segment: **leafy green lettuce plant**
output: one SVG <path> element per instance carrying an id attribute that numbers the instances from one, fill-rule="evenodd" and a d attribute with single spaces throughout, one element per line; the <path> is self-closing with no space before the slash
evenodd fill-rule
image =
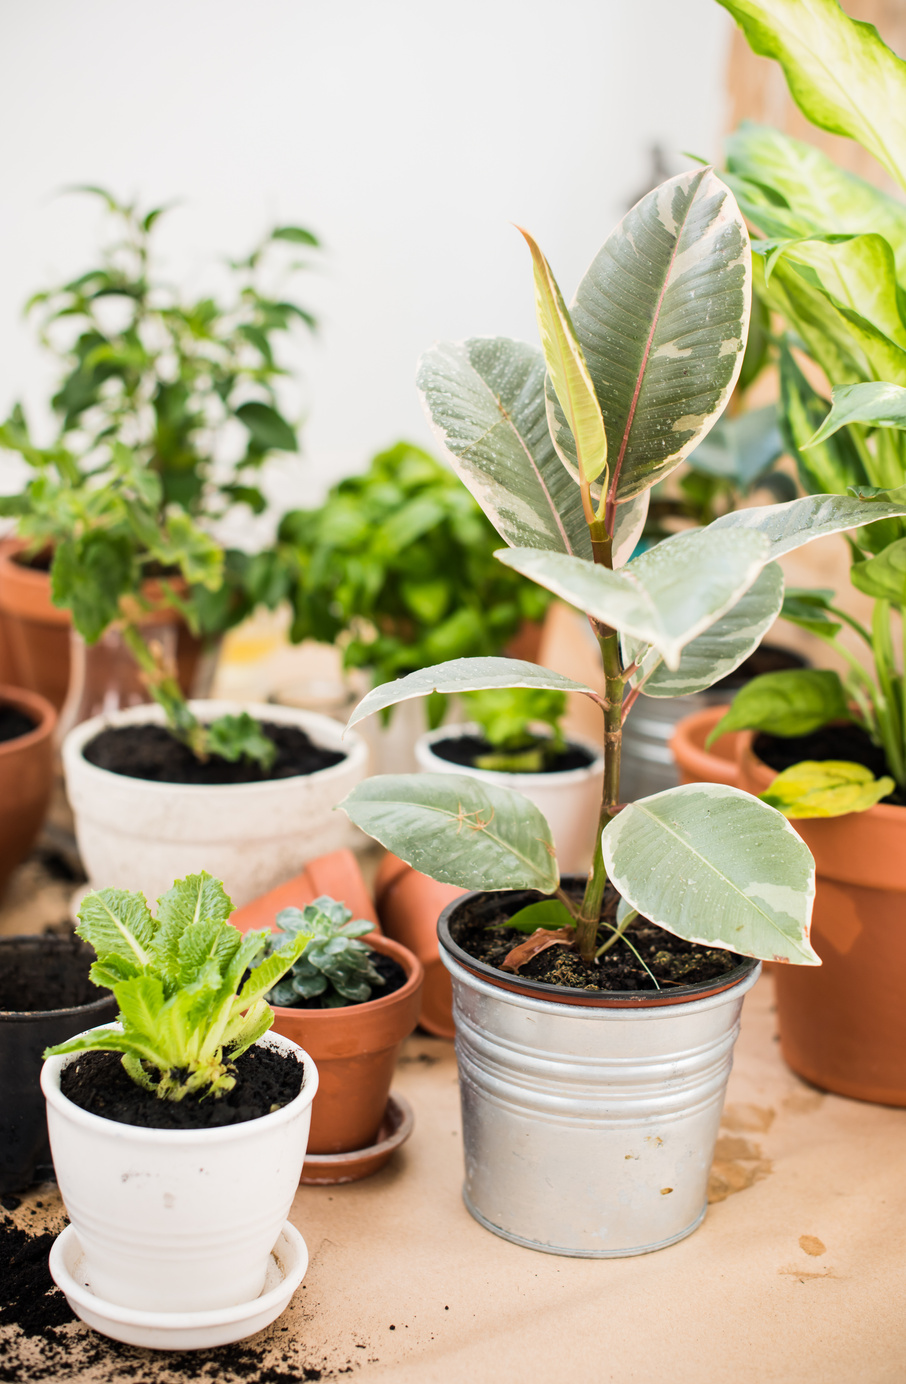
<path id="1" fill-rule="evenodd" d="M 561 725 L 567 704 L 565 692 L 554 689 L 528 688 L 470 690 L 460 695 L 467 719 L 479 725 L 485 739 L 493 748 L 491 752 L 477 757 L 475 768 L 515 773 L 540 773 L 568 746 Z"/>
<path id="2" fill-rule="evenodd" d="M 439 344 L 423 358 L 417 375 L 425 406 L 459 473 L 506 543 L 497 558 L 586 613 L 601 653 L 604 694 L 538 666 L 502 659 L 460 659 L 372 690 L 352 715 L 350 723 L 399 700 L 430 693 L 517 686 L 579 692 L 597 704 L 603 719 L 605 770 L 597 847 L 581 901 L 562 890 L 549 827 L 540 812 L 521 795 L 459 775 L 388 776 L 360 783 L 343 804 L 353 821 L 419 870 L 464 888 L 497 890 L 530 888 L 555 896 L 567 938 L 589 963 L 596 956 L 606 881 L 610 879 L 627 904 L 620 926 L 636 911 L 683 938 L 753 956 L 818 964 L 808 940 L 815 862 L 781 813 L 738 790 L 720 785 L 687 785 L 628 804 L 619 797 L 622 724 L 640 696 L 673 696 L 709 688 L 750 655 L 779 612 L 784 594 L 778 557 L 824 534 L 906 515 L 906 503 L 880 496 L 817 496 L 729 513 L 706 527 L 679 534 L 630 560 L 653 485 L 675 469 L 718 421 L 740 370 L 750 311 L 751 264 L 747 229 L 731 192 L 709 168 L 668 180 L 640 201 L 609 236 L 567 308 L 547 262 L 530 237 L 542 349 L 501 338 Z"/>
<path id="3" fill-rule="evenodd" d="M 781 318 L 787 330 L 780 349 L 781 425 L 806 489 L 902 500 L 906 487 L 906 204 L 841 168 L 817 148 L 766 127 L 745 123 L 728 141 L 726 177 L 758 238 L 753 242 L 756 289 L 763 303 Z M 786 702 L 801 699 L 813 730 L 855 709 L 855 718 L 882 749 L 901 798 L 906 790 L 906 683 L 896 632 L 902 629 L 906 599 L 906 525 L 898 514 L 850 533 L 852 583 L 875 600 L 868 627 L 836 607 L 832 591 L 789 591 L 782 615 L 816 634 L 847 661 L 846 677 L 826 682 L 827 696 L 819 706 L 801 674 L 779 675 L 781 682 L 758 682 L 734 704 L 732 727 L 761 728 L 781 735 Z M 755 51 L 780 62 L 794 100 L 813 125 L 858 141 L 902 188 L 906 188 L 906 136 L 902 116 L 906 95 L 906 64 L 886 46 L 872 25 L 851 19 L 834 0 L 718 0 L 738 21 Z M 838 639 L 843 623 L 853 629 L 864 646 L 871 672 Z M 831 795 L 826 806 L 858 811 L 878 800 L 874 788 L 847 808 L 848 795 Z M 832 388 L 831 402 L 811 382 L 822 374 Z M 817 368 L 805 373 L 803 355 Z"/>
<path id="4" fill-rule="evenodd" d="M 358 939 L 374 930 L 374 923 L 363 919 L 353 920 L 351 910 L 328 896 L 320 896 L 302 910 L 292 907 L 282 910 L 275 919 L 284 939 L 274 938 L 268 943 L 267 956 L 280 956 L 286 939 L 304 938 L 303 949 L 294 961 L 290 970 L 266 995 L 271 1005 L 293 1006 L 301 999 L 321 998 L 322 1007 L 332 1008 L 369 1000 L 374 987 L 384 985 L 385 981 L 372 963 L 370 950 Z"/>
<path id="5" fill-rule="evenodd" d="M 112 989 L 119 1009 L 119 1027 L 103 1026 L 48 1049 L 44 1057 L 86 1051 L 122 1052 L 122 1064 L 132 1080 L 159 1098 L 178 1101 L 194 1091 L 216 1099 L 236 1085 L 232 1064 L 271 1027 L 274 1015 L 264 996 L 294 964 L 309 939 L 299 931 L 257 965 L 271 938 L 266 932 L 241 932 L 227 921 L 234 909 L 220 882 L 203 872 L 176 882 L 158 901 L 157 917 L 153 918 L 143 895 L 110 888 L 87 896 L 80 909 L 77 932 L 98 954 L 89 974 L 95 984 Z"/>

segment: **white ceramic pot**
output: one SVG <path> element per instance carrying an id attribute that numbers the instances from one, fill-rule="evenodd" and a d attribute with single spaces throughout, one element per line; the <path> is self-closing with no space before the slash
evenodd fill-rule
<path id="1" fill-rule="evenodd" d="M 258 719 L 299 726 L 319 745 L 345 753 L 344 761 L 311 774 L 259 783 L 212 786 L 160 783 L 127 777 L 93 766 L 83 757 L 83 747 L 106 727 L 165 722 L 160 706 L 139 706 L 84 722 L 67 734 L 62 751 L 67 792 L 74 814 L 78 847 L 92 888 L 114 887 L 141 891 L 152 903 L 179 878 L 204 870 L 220 880 L 238 908 L 300 872 L 309 860 L 351 844 L 348 818 L 332 810 L 367 773 L 368 753 L 363 740 L 327 716 L 272 704 L 245 705 L 210 700 L 190 703 L 202 720 L 246 710 Z"/>
<path id="2" fill-rule="evenodd" d="M 432 747 L 435 742 L 463 735 L 481 735 L 480 728 L 473 724 L 442 727 L 421 737 L 416 744 L 416 758 L 422 771 L 467 774 L 480 780 L 521 793 L 539 808 L 550 825 L 561 873 L 584 873 L 589 867 L 594 849 L 603 789 L 604 758 L 599 747 L 590 742 L 571 737 L 570 742 L 588 751 L 594 757 L 587 767 L 552 773 L 512 773 L 474 769 L 455 764 L 435 754 Z"/>
<path id="3" fill-rule="evenodd" d="M 262 1291 L 272 1250 L 286 1220 L 301 1176 L 319 1073 L 305 1050 L 271 1031 L 259 1043 L 297 1054 L 305 1069 L 302 1091 L 288 1105 L 259 1119 L 221 1128 L 194 1130 L 159 1130 L 118 1123 L 85 1111 L 66 1098 L 60 1090 L 60 1071 L 82 1054 L 50 1057 L 42 1067 L 41 1084 L 46 1098 L 50 1141 L 60 1193 L 84 1254 L 84 1266 L 94 1294 L 108 1303 L 149 1312 L 205 1312 L 253 1302 Z"/>

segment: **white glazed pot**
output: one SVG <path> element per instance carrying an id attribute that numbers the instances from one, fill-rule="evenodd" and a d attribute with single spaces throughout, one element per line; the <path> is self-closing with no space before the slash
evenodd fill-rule
<path id="1" fill-rule="evenodd" d="M 60 1077 L 63 1067 L 84 1054 L 70 1054 L 46 1059 L 41 1073 L 54 1164 L 62 1198 L 84 1253 L 84 1266 L 94 1294 L 111 1304 L 151 1312 L 203 1312 L 251 1302 L 262 1292 L 271 1252 L 287 1218 L 299 1181 L 307 1147 L 312 1103 L 318 1084 L 317 1068 L 307 1053 L 289 1040 L 270 1032 L 259 1043 L 297 1054 L 305 1069 L 302 1090 L 288 1105 L 261 1118 L 221 1128 L 194 1130 L 151 1129 L 112 1121 L 83 1110 L 61 1094 Z"/>
<path id="2" fill-rule="evenodd" d="M 205 870 L 220 880 L 238 908 L 300 872 L 309 860 L 350 844 L 350 830 L 345 814 L 331 811 L 367 773 L 368 753 L 363 739 L 326 716 L 271 704 L 244 705 L 214 700 L 190 702 L 192 708 L 202 720 L 246 710 L 258 719 L 301 727 L 317 745 L 345 753 L 344 761 L 314 773 L 260 783 L 219 785 L 188 785 L 153 782 L 119 775 L 90 764 L 83 756 L 83 747 L 106 727 L 165 722 L 161 707 L 144 705 L 85 721 L 65 736 L 62 752 L 67 792 L 73 811 L 79 850 L 92 888 L 113 887 L 141 891 L 151 903 L 181 878 Z"/>
<path id="3" fill-rule="evenodd" d="M 521 793 L 539 808 L 550 826 L 561 874 L 584 873 L 589 867 L 594 849 L 603 789 L 604 760 L 602 750 L 590 742 L 570 736 L 570 742 L 586 750 L 594 758 L 587 767 L 552 773 L 512 773 L 474 769 L 455 764 L 434 754 L 432 747 L 435 742 L 465 735 L 481 735 L 480 727 L 472 724 L 444 726 L 419 738 L 415 748 L 418 765 L 423 771 L 466 774 L 477 779 Z"/>

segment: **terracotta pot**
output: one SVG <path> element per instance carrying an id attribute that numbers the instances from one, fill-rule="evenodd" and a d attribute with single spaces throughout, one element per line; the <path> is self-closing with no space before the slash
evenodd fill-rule
<path id="1" fill-rule="evenodd" d="M 384 1118 L 399 1049 L 418 1021 L 424 972 L 418 959 L 407 949 L 375 932 L 363 938 L 368 946 L 397 960 L 407 973 L 407 982 L 398 992 L 360 1004 L 336 1009 L 312 1010 L 275 1006 L 274 1031 L 305 1047 L 317 1065 L 321 1082 L 313 1104 L 309 1152 L 316 1155 L 342 1153 L 365 1148 L 374 1143 Z M 233 914 L 231 921 L 244 932 L 252 927 L 274 929 L 276 913 L 287 905 L 301 907 L 325 891 L 352 908 L 355 915 L 368 917 L 370 910 L 361 908 L 353 896 L 364 886 L 351 852 L 336 852 L 313 863 L 303 874 Z"/>
<path id="2" fill-rule="evenodd" d="M 906 808 L 881 804 L 867 811 L 836 818 L 803 820 L 792 823 L 816 858 L 817 891 L 811 940 L 822 961 L 821 967 L 781 966 L 774 967 L 782 1053 L 793 1070 L 816 1085 L 839 1094 L 896 1106 L 906 1106 L 906 930 L 902 924 L 906 907 Z M 752 734 L 739 734 L 739 787 L 755 794 L 762 792 L 777 775 L 752 752 Z"/>
<path id="3" fill-rule="evenodd" d="M 726 705 L 717 705 L 696 712 L 679 721 L 668 744 L 680 771 L 681 784 L 706 783 L 720 783 L 738 787 L 739 771 L 737 761 L 737 745 L 738 733 L 732 732 L 721 736 L 709 749 L 705 749 L 705 742 L 713 729 L 730 708 Z"/>
<path id="4" fill-rule="evenodd" d="M 48 699 L 59 712 L 66 698 L 70 679 L 70 612 L 52 604 L 50 573 L 29 567 L 15 559 L 27 546 L 22 540 L 13 539 L 0 546 L 0 613 L 3 617 L 5 642 L 8 647 L 14 681 Z M 174 611 L 173 618 L 177 625 L 176 663 L 179 681 L 185 695 L 192 694 L 204 651 L 203 642 L 191 633 Z M 148 583 L 152 595 L 158 584 Z"/>
<path id="5" fill-rule="evenodd" d="M 44 821 L 49 801 L 53 778 L 52 734 L 56 723 L 56 712 L 48 701 L 35 693 L 11 686 L 0 686 L 0 703 L 20 710 L 36 722 L 35 728 L 23 736 L 0 743 L 0 894 L 4 889 L 13 870 L 28 855 Z"/>
<path id="6" fill-rule="evenodd" d="M 381 923 L 387 935 L 413 952 L 422 964 L 425 974 L 419 1025 L 435 1036 L 451 1039 L 455 1037 L 452 1009 L 452 988 L 448 971 L 441 961 L 437 930 L 437 918 L 447 906 L 466 891 L 454 886 L 440 883 L 417 871 L 394 855 L 388 853 L 381 865 L 375 883 L 375 898 Z"/>

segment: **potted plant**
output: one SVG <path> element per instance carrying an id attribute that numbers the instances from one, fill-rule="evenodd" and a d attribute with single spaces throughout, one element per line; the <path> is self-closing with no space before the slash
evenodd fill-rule
<path id="1" fill-rule="evenodd" d="M 742 785 L 765 791 L 776 769 L 788 771 L 769 788 L 814 852 L 818 870 L 814 942 L 825 964 L 812 975 L 777 974 L 781 1048 L 794 1069 L 827 1090 L 897 1105 L 906 1105 L 906 1084 L 899 1055 L 906 1040 L 900 920 L 906 893 L 906 748 L 902 697 L 903 667 L 896 640 L 904 606 L 903 565 L 906 527 L 897 512 L 849 535 L 852 584 L 875 603 L 864 623 L 836 604 L 832 591 L 788 592 L 783 613 L 824 640 L 840 657 L 845 677 L 828 672 L 759 680 L 738 694 L 724 728 L 758 733 L 740 737 Z M 774 130 L 746 123 L 728 141 L 728 178 L 759 237 L 753 243 L 757 292 L 786 328 L 780 356 L 781 425 L 804 484 L 813 489 L 902 499 L 906 482 L 906 346 L 901 307 L 906 259 L 906 212 L 901 201 L 838 167 L 826 153 Z M 853 20 L 836 5 L 801 6 L 786 0 L 723 0 L 756 50 L 780 61 L 795 100 L 811 123 L 857 140 L 902 188 L 906 186 L 906 157 L 897 113 L 906 90 L 906 67 L 871 26 Z M 855 646 L 839 641 L 844 624 L 856 635 Z M 892 793 L 878 787 L 888 777 Z"/>
<path id="2" fill-rule="evenodd" d="M 322 507 L 289 512 L 280 523 L 276 553 L 261 560 L 261 587 L 271 604 L 288 598 L 294 614 L 290 637 L 342 645 L 344 668 L 376 685 L 447 658 L 502 653 L 544 614 L 550 597 L 518 574 L 501 567 L 492 557 L 497 538 L 490 523 L 456 477 L 425 450 L 403 442 L 375 456 L 364 475 L 347 478 L 331 489 Z M 372 753 L 379 768 L 415 768 L 413 743 L 426 724 L 420 708 L 414 724 L 388 712 L 371 738 Z M 444 716 L 444 699 L 436 696 L 427 701 L 427 726 L 436 728 Z"/>
<path id="3" fill-rule="evenodd" d="M 438 345 L 421 362 L 418 385 L 454 462 L 508 544 L 497 557 L 587 613 L 601 651 L 605 695 L 540 667 L 491 659 L 459 659 L 370 692 L 350 723 L 403 698 L 513 684 L 581 692 L 599 706 L 604 719 L 605 775 L 594 860 L 585 881 L 560 878 L 548 823 L 522 795 L 460 774 L 388 776 L 360 783 L 343 805 L 353 821 L 407 862 L 443 882 L 478 891 L 454 902 L 439 922 L 442 954 L 453 980 L 464 1124 L 467 1207 L 488 1229 L 533 1248 L 584 1256 L 622 1255 L 658 1248 L 691 1232 L 704 1215 L 706 1183 L 742 997 L 758 976 L 758 957 L 816 965 L 808 937 L 814 862 L 781 813 L 730 786 L 685 785 L 630 804 L 620 801 L 619 762 L 622 721 L 642 693 L 666 679 L 680 692 L 706 688 L 749 656 L 780 607 L 783 579 L 775 558 L 812 538 L 906 511 L 890 500 L 824 496 L 730 514 L 704 528 L 676 535 L 629 562 L 650 486 L 676 466 L 719 416 L 739 370 L 748 322 L 750 261 L 745 227 L 731 194 L 709 168 L 671 179 L 642 199 L 604 243 L 567 310 L 547 263 L 530 237 L 543 351 L 499 338 Z"/>
<path id="4" fill-rule="evenodd" d="M 49 1046 L 72 1036 L 87 1027 L 113 1020 L 116 1004 L 108 992 L 99 993 L 88 977 L 94 952 L 78 938 L 43 936 L 0 937 L 0 1193 L 13 1193 L 53 1176 L 44 1102 L 39 1082 L 43 1051 Z"/>
<path id="5" fill-rule="evenodd" d="M 53 778 L 52 737 L 57 714 L 45 698 L 17 687 L 0 686 L 0 896 L 13 871 L 29 853 L 42 827 L 49 802 Z"/>
<path id="6" fill-rule="evenodd" d="M 352 1182 L 379 1170 L 412 1130 L 412 1113 L 403 1101 L 390 1098 L 390 1088 L 400 1048 L 419 1020 L 423 971 L 416 957 L 400 945 L 378 934 L 371 919 L 353 919 L 352 911 L 337 900 L 323 894 L 302 907 L 288 906 L 276 914 L 276 928 L 265 955 L 278 954 L 287 937 L 306 936 L 309 940 L 289 971 L 265 996 L 275 1011 L 274 1031 L 303 1046 L 313 1056 L 319 1071 L 319 1089 L 313 1104 L 309 1148 L 301 1181 L 317 1185 Z"/>
<path id="7" fill-rule="evenodd" d="M 116 1339 L 167 1346 L 184 1330 L 180 1344 L 209 1344 L 242 1338 L 280 1313 L 305 1269 L 299 1234 L 286 1222 L 304 1158 L 317 1071 L 309 1055 L 284 1038 L 266 1037 L 274 1017 L 263 996 L 293 964 L 307 941 L 303 934 L 255 967 L 268 941 L 263 933 L 241 933 L 228 922 L 233 907 L 220 882 L 203 873 L 178 881 L 159 900 L 155 919 L 142 895 L 110 889 L 86 897 L 77 931 L 97 952 L 91 979 L 113 990 L 120 1022 L 83 1033 L 48 1049 L 42 1076 L 55 1169 L 71 1223 L 53 1245 L 50 1270 L 78 1315 Z M 285 1295 L 270 1315 L 275 1301 L 260 1302 L 273 1247 L 281 1235 L 293 1253 L 295 1273 L 283 1275 Z M 75 1282 L 72 1265 L 81 1266 L 81 1284 Z"/>
<path id="8" fill-rule="evenodd" d="M 21 492 L 3 498 L 0 512 L 16 517 L 23 542 L 0 557 L 0 596 L 20 680 L 61 707 L 69 684 L 70 616 L 53 591 L 58 546 L 69 538 L 77 517 L 53 507 L 54 492 L 62 485 L 64 491 L 118 484 L 113 455 L 122 446 L 136 457 L 158 517 L 175 510 L 207 526 L 230 526 L 238 513 L 262 515 L 268 503 L 259 481 L 261 469 L 275 452 L 297 453 L 297 430 L 282 413 L 274 384 L 283 375 L 278 345 L 294 324 L 313 329 L 315 319 L 296 299 L 290 279 L 299 264 L 281 265 L 281 254 L 318 246 L 313 233 L 298 226 L 276 226 L 246 258 L 229 262 L 230 292 L 222 297 L 184 295 L 174 288 L 155 262 L 155 236 L 165 210 L 122 202 L 101 189 L 82 189 L 102 199 L 112 231 L 95 264 L 71 281 L 42 290 L 30 299 L 27 310 L 39 320 L 41 339 L 61 366 L 62 376 L 52 403 L 60 428 L 50 447 L 36 446 L 18 405 L 0 431 L 0 445 L 20 456 L 32 471 Z M 192 690 L 204 651 L 253 607 L 261 558 L 230 547 L 219 586 L 194 590 L 192 620 L 171 612 L 177 644 L 175 654 L 180 683 L 187 694 Z"/>

